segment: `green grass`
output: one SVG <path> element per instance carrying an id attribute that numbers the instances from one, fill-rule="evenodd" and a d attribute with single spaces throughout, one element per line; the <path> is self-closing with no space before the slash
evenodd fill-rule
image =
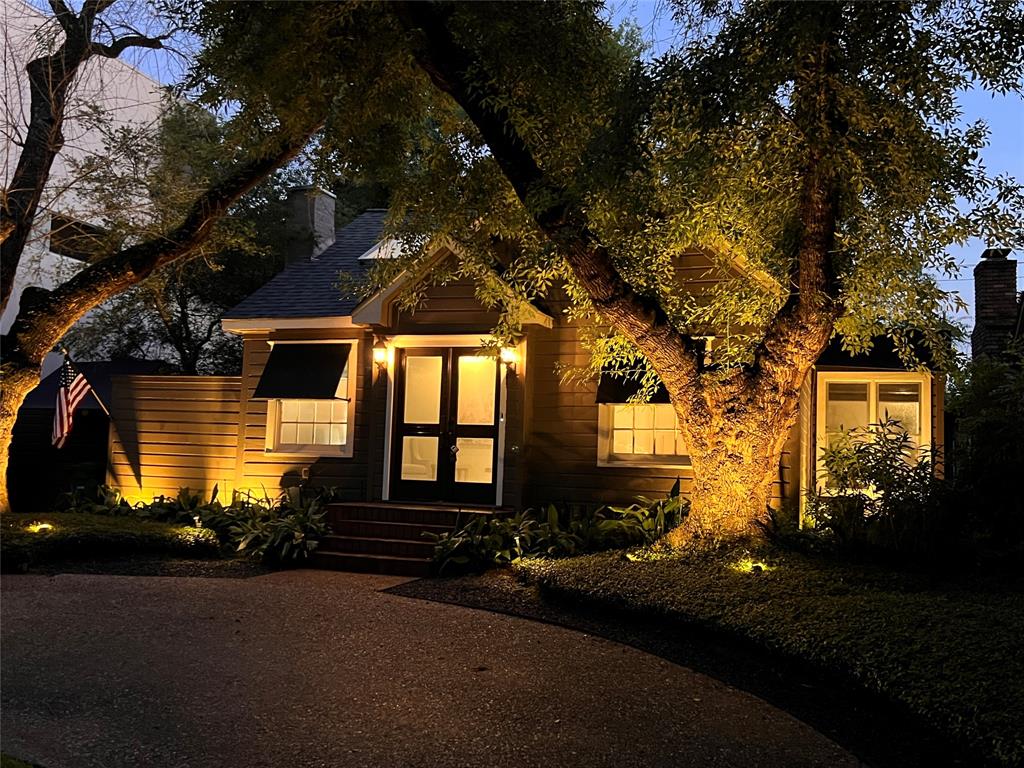
<path id="1" fill-rule="evenodd" d="M 1020 582 L 944 579 L 831 562 L 790 553 L 764 554 L 763 570 L 751 569 L 751 558 L 738 555 L 658 555 L 637 553 L 635 561 L 620 553 L 597 554 L 560 560 L 526 560 L 516 565 L 517 574 L 564 598 L 677 619 L 734 633 L 767 648 L 838 673 L 903 704 L 992 764 L 1009 766 L 1024 763 L 1024 655 L 1020 651 L 1024 630 L 1024 600 Z"/>
<path id="2" fill-rule="evenodd" d="M 95 559 L 150 554 L 161 554 L 197 558 L 218 556 L 221 549 L 216 535 L 210 529 L 139 520 L 131 517 L 95 515 L 71 513 L 51 513 L 47 514 L 6 514 L 0 517 L 0 563 L 4 571 L 19 571 L 29 569 L 35 564 L 68 560 Z"/>

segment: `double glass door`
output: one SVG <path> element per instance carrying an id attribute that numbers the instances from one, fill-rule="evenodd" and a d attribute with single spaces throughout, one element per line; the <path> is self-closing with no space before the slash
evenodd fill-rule
<path id="1" fill-rule="evenodd" d="M 496 357 L 476 355 L 473 350 L 454 348 L 420 348 L 399 350 L 396 371 L 390 494 L 393 500 L 495 504 L 499 415 L 499 367 Z"/>

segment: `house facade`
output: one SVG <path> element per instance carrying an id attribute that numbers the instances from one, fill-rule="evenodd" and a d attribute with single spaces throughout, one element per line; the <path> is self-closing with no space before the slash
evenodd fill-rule
<path id="1" fill-rule="evenodd" d="M 578 328 L 557 309 L 530 308 L 522 318 L 524 334 L 514 347 L 484 350 L 498 314 L 479 303 L 473 282 L 462 280 L 426 287 L 414 311 L 400 301 L 407 277 L 362 301 L 345 297 L 337 286 L 339 274 L 361 275 L 392 247 L 381 236 L 386 211 L 371 209 L 336 234 L 334 242 L 314 258 L 296 262 L 227 314 L 222 327 L 244 339 L 244 364 L 237 391 L 237 431 L 232 457 L 226 430 L 213 479 L 225 487 L 263 494 L 303 481 L 336 488 L 343 498 L 359 501 L 517 508 L 554 502 L 595 505 L 628 502 L 637 494 L 658 495 L 669 490 L 678 477 L 685 493 L 692 478 L 686 447 L 677 432 L 674 412 L 663 394 L 644 404 L 629 403 L 632 391 L 618 379 L 576 383 L 562 381 L 561 370 L 588 362 Z M 775 503 L 797 503 L 818 476 L 817 454 L 832 433 L 895 416 L 921 446 L 943 442 L 943 382 L 939 374 L 905 371 L 894 351 L 881 343 L 869 356 L 851 358 L 834 345 L 825 351 L 803 388 L 800 418 L 790 434 L 776 484 Z M 684 278 L 697 284 L 714 272 L 710 259 L 694 253 L 681 267 Z M 438 264 L 455 255 L 441 245 L 433 257 Z M 145 474 L 145 451 L 140 451 L 140 471 Z M 233 407 L 229 396 L 217 412 Z"/>

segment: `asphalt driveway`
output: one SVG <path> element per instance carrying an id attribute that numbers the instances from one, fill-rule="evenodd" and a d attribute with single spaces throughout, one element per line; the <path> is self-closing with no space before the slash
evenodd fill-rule
<path id="1" fill-rule="evenodd" d="M 387 766 L 758 766 L 855 766 L 858 761 L 809 727 L 763 701 L 687 669 L 623 645 L 549 625 L 382 593 L 402 579 L 300 570 L 246 579 L 176 578 L 77 575 L 3 577 L 0 610 L 2 725 L 0 749 L 50 768 L 221 766 Z"/>

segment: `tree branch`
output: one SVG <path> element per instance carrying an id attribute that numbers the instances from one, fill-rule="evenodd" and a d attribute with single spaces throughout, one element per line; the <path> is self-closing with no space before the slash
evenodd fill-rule
<path id="1" fill-rule="evenodd" d="M 90 53 L 109 58 L 116 58 L 129 47 L 139 47 L 153 49 L 162 49 L 164 40 L 169 39 L 171 35 L 163 35 L 156 37 L 150 37 L 143 35 L 129 35 L 118 39 L 109 45 L 96 42 L 90 44 Z"/>
<path id="2" fill-rule="evenodd" d="M 14 343 L 5 350 L 9 358 L 17 357 L 38 364 L 54 345 L 86 312 L 129 287 L 140 282 L 160 267 L 191 256 L 232 204 L 275 169 L 299 153 L 319 128 L 317 124 L 300 133 L 276 137 L 272 147 L 237 167 L 224 179 L 196 199 L 181 224 L 164 235 L 135 244 L 89 266 L 52 291 L 40 289 L 27 290 L 23 296 L 23 307 L 11 330 L 10 336 Z"/>
<path id="3" fill-rule="evenodd" d="M 503 103 L 488 85 L 468 81 L 468 75 L 478 63 L 470 50 L 453 36 L 448 25 L 455 8 L 433 2 L 396 2 L 389 5 L 414 41 L 414 58 L 437 88 L 452 97 L 473 121 L 516 194 L 542 230 L 556 245 L 600 314 L 640 349 L 663 379 L 697 387 L 701 358 L 696 343 L 674 329 L 660 305 L 638 294 L 620 275 L 609 253 L 589 227 L 584 209 L 566 190 L 553 182 L 542 170 L 513 123 L 507 108 L 493 105 Z M 539 210 L 534 201 L 546 201 Z"/>

